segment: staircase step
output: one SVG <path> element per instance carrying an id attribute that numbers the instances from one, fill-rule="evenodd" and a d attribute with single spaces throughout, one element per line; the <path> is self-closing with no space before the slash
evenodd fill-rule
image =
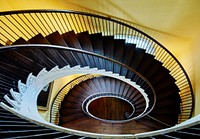
<path id="1" fill-rule="evenodd" d="M 151 115 L 150 113 L 150 117 L 151 116 L 159 121 L 160 121 L 170 126 L 175 126 L 173 125 L 177 124 L 178 120 L 178 115 L 176 114 L 169 114 L 157 115 L 159 114 L 153 115 L 154 114 Z"/>
<path id="2" fill-rule="evenodd" d="M 131 98 L 135 95 L 133 95 L 134 91 L 136 91 L 136 88 L 132 87 L 131 86 L 126 94 L 126 97 L 130 98 L 131 101 L 133 99 Z M 136 93 L 135 92 L 135 94 L 136 94 Z"/>
<path id="3" fill-rule="evenodd" d="M 154 84 L 155 84 L 164 78 L 169 75 L 169 70 L 168 70 L 163 67 L 161 67 L 157 72 L 153 74 L 151 79 L 150 80 L 151 83 Z"/>
<path id="4" fill-rule="evenodd" d="M 153 76 L 152 76 L 155 72 L 156 74 L 158 70 L 162 67 L 162 63 L 156 60 L 153 60 L 151 64 L 148 66 L 148 70 L 146 70 L 144 74 L 143 73 L 144 77 L 148 78 L 146 79 L 151 79 L 151 76 L 153 80 Z"/>
<path id="5" fill-rule="evenodd" d="M 78 99 L 79 100 L 85 99 L 87 96 L 84 94 L 79 92 L 74 89 L 71 89 L 65 97 L 65 99 L 69 96 L 71 96 Z"/>
<path id="6" fill-rule="evenodd" d="M 105 77 L 103 78 L 106 86 L 106 91 L 110 93 L 112 93 L 111 83 L 110 78 L 107 78 Z"/>
<path id="7" fill-rule="evenodd" d="M 115 80 L 115 86 L 113 92 L 117 93 L 117 94 L 121 93 L 119 91 L 120 89 L 121 81 L 117 80 Z"/>
<path id="8" fill-rule="evenodd" d="M 173 114 L 175 114 L 177 115 L 179 112 L 177 111 L 177 107 L 164 107 L 166 108 L 158 109 L 160 108 L 155 108 L 155 110 L 151 112 L 151 116 L 152 114 L 157 115 L 157 114 L 160 115 Z"/>
<path id="9" fill-rule="evenodd" d="M 82 49 L 82 48 L 78 39 L 74 31 L 69 31 L 69 32 L 62 34 L 62 36 L 69 48 L 70 47 L 78 49 Z M 83 67 L 86 66 L 91 66 L 90 62 L 87 56 L 87 55 L 79 53 L 77 53 L 73 52 L 73 56 L 77 59 L 78 62 L 79 60 L 79 65 L 82 65 Z"/>
<path id="10" fill-rule="evenodd" d="M 91 79 L 84 82 L 91 88 L 92 91 L 93 89 L 93 92 L 97 93 L 101 91 L 97 89 L 99 88 L 95 86 L 97 86 L 97 85 L 93 83 L 94 79 L 95 78 Z"/>
<path id="11" fill-rule="evenodd" d="M 104 55 L 104 50 L 103 41 L 102 34 L 100 33 L 96 33 L 98 34 L 90 34 L 90 37 L 94 53 L 101 55 Z M 105 60 L 100 58 L 99 57 L 96 61 L 98 62 L 95 62 L 99 64 L 98 68 L 100 69 L 104 69 L 105 65 Z"/>
<path id="12" fill-rule="evenodd" d="M 144 99 L 140 92 L 136 91 L 134 91 L 138 93 L 132 98 L 133 102 L 135 102 L 137 105 L 137 101 L 141 100 L 139 99 Z"/>
<path id="13" fill-rule="evenodd" d="M 98 33 L 94 34 L 90 34 L 90 37 L 93 48 L 93 51 L 98 54 L 103 55 L 104 55 L 104 50 L 103 41 L 102 34 L 101 33 Z"/>
<path id="14" fill-rule="evenodd" d="M 138 120 L 139 123 L 146 125 L 152 128 L 152 130 L 155 130 L 167 128 L 168 126 L 165 125 L 159 122 L 149 118 L 150 117 L 145 116 L 147 117 L 143 117 L 143 118 Z"/>
<path id="15" fill-rule="evenodd" d="M 77 37 L 74 31 L 69 31 L 69 32 L 62 34 L 62 36 L 69 48 L 70 47 L 78 49 L 82 49 Z"/>
<path id="16" fill-rule="evenodd" d="M 42 52 L 50 59 L 56 64 L 54 65 L 60 65 L 58 66 L 62 67 L 66 65 L 66 63 L 63 57 L 61 57 L 63 56 L 59 54 L 57 50 L 50 49 L 44 48 L 46 49 L 41 49 Z M 40 34 L 39 34 L 35 36 L 28 41 L 29 43 L 34 44 L 50 44 L 50 42 L 44 37 Z"/>
<path id="17" fill-rule="evenodd" d="M 94 85 L 95 85 L 98 90 L 98 92 L 103 92 L 104 91 L 103 88 L 102 88 L 98 78 L 99 78 L 101 77 L 96 77 L 95 79 L 94 77 L 92 81 Z"/>
<path id="18" fill-rule="evenodd" d="M 12 78 L 15 78 L 16 80 L 20 80 L 20 79 L 24 81 L 26 81 L 26 78 L 30 72 L 24 69 L 21 69 L 21 68 L 14 65 L 13 65 L 0 61 L 0 70 L 2 74 L 3 72 L 3 74 L 8 76 Z"/>
<path id="19" fill-rule="evenodd" d="M 133 60 L 134 55 L 135 51 L 135 44 L 126 44 L 124 50 L 123 58 L 122 63 L 124 63 L 126 65 L 131 66 L 131 63 Z M 123 76 L 126 76 L 128 73 L 128 69 L 126 68 L 121 68 L 121 72 L 119 73 Z"/>
<path id="20" fill-rule="evenodd" d="M 131 62 L 130 67 L 134 69 L 137 69 L 140 64 L 142 61 L 143 57 L 145 54 L 145 50 L 138 48 L 136 48 L 135 51 L 135 53 L 132 61 Z"/>
<path id="21" fill-rule="evenodd" d="M 110 89 L 112 93 L 117 93 L 115 90 L 116 86 L 117 88 L 117 82 L 116 84 L 117 80 L 113 78 L 110 78 Z"/>
<path id="22" fill-rule="evenodd" d="M 107 91 L 107 85 L 106 85 L 103 77 L 99 77 L 97 78 L 101 87 L 104 93 L 105 92 Z"/>
<path id="23" fill-rule="evenodd" d="M 60 116 L 65 116 L 70 115 L 83 113 L 83 111 L 80 107 L 80 109 L 71 109 L 67 108 L 66 110 L 66 108 L 62 108 L 61 110 L 60 108 Z"/>
<path id="24" fill-rule="evenodd" d="M 122 62 L 123 58 L 123 56 L 125 49 L 124 51 L 125 47 L 125 40 L 117 40 L 117 38 L 114 42 L 114 57 L 113 58 L 118 61 L 121 62 Z"/>
<path id="25" fill-rule="evenodd" d="M 42 65 L 46 67 L 48 71 L 49 70 L 53 68 L 51 67 L 54 67 L 58 65 L 49 57 L 41 50 L 39 49 L 34 49 L 30 50 L 30 51 L 25 49 L 23 52 L 24 55 L 28 56 L 35 62 L 37 62 Z"/>
<path id="26" fill-rule="evenodd" d="M 124 89 L 122 93 L 123 96 L 127 96 L 127 93 L 130 91 L 128 90 L 132 87 L 128 84 L 126 84 Z"/>
<path id="27" fill-rule="evenodd" d="M 42 36 L 43 35 L 39 33 L 39 34 L 35 36 L 28 40 L 29 43 L 32 44 L 50 44 L 48 40 L 44 37 Z"/>
<path id="28" fill-rule="evenodd" d="M 71 122 L 73 121 L 87 116 L 87 115 L 83 113 L 78 113 L 80 114 L 74 114 L 66 116 L 61 116 L 59 119 L 59 125 L 66 123 Z"/>
<path id="29" fill-rule="evenodd" d="M 68 47 L 61 35 L 60 35 L 58 31 L 56 31 L 51 34 L 45 37 L 48 41 L 50 44 L 55 45 L 65 46 Z"/>
<path id="30" fill-rule="evenodd" d="M 126 65 L 130 66 L 131 63 L 133 59 L 134 53 L 135 55 L 135 51 L 136 47 L 135 49 L 136 45 L 134 44 L 125 44 L 123 58 L 122 63 L 126 64 Z"/>
<path id="31" fill-rule="evenodd" d="M 94 52 L 92 44 L 89 33 L 87 32 L 89 31 L 86 31 L 84 32 L 79 33 L 78 32 L 77 37 L 82 49 L 86 51 L 93 52 Z"/>
<path id="32" fill-rule="evenodd" d="M 176 94 L 178 96 L 180 95 L 178 94 L 179 90 L 178 87 L 174 84 L 172 84 L 163 89 L 159 90 L 157 94 L 156 95 L 157 100 L 158 99 L 162 99 L 162 98 L 170 96 Z"/>
<path id="33" fill-rule="evenodd" d="M 71 95 L 72 94 L 67 94 L 63 101 L 63 103 L 68 103 L 68 102 L 72 103 L 76 103 L 80 101 L 83 101 L 85 99 L 83 97 L 79 97 Z"/>
<path id="34" fill-rule="evenodd" d="M 0 60 L 1 59 L 3 62 L 4 60 L 1 58 L 4 57 L 5 61 L 8 61 L 13 65 L 15 65 L 20 68 L 23 69 L 24 69 L 30 72 L 37 73 L 44 68 L 43 67 L 43 66 L 40 65 L 35 62 L 31 59 L 23 55 L 16 51 L 8 51 L 5 53 L 1 54 Z"/>
<path id="35" fill-rule="evenodd" d="M 112 36 L 104 36 L 103 39 L 104 52 L 104 56 L 108 57 L 109 58 L 113 59 L 114 55 L 114 37 Z M 106 69 L 109 71 L 113 71 L 113 63 L 109 61 L 106 61 L 105 63 L 106 65 Z"/>
<path id="36" fill-rule="evenodd" d="M 137 69 L 137 71 L 141 74 L 142 74 L 147 70 L 148 72 L 148 68 L 150 64 L 151 64 L 154 59 L 154 56 L 150 55 L 151 54 L 148 54 L 144 55 L 144 56 L 141 63 Z"/>
<path id="37" fill-rule="evenodd" d="M 25 44 L 29 44 L 26 40 L 21 37 L 19 39 L 15 41 L 12 45 Z"/>
<path id="38" fill-rule="evenodd" d="M 167 99 L 167 97 L 162 99 L 157 100 L 155 107 L 156 108 L 171 107 L 169 106 L 175 107 L 179 107 L 180 103 L 180 98 L 178 98 L 171 96 L 173 97 L 169 96 Z M 177 111 L 180 111 L 178 108 Z"/>
<path id="39" fill-rule="evenodd" d="M 59 50 L 58 51 L 62 56 L 63 57 L 64 57 L 66 63 L 69 65 L 73 67 L 79 65 L 81 65 L 79 60 L 72 52 L 65 50 L 67 51 Z"/>
<path id="40" fill-rule="evenodd" d="M 90 35 L 89 35 L 88 31 L 84 31 L 86 32 L 82 32 L 77 34 L 77 38 L 80 44 L 82 49 L 86 51 L 93 52 L 93 48 L 92 43 L 90 39 Z M 97 59 L 96 59 L 92 56 L 86 56 L 85 54 L 84 58 L 86 59 L 87 63 L 89 63 L 88 65 L 93 68 L 93 67 L 97 67 L 95 66 L 99 64 L 95 64 L 95 60 L 97 63 Z"/>
<path id="41" fill-rule="evenodd" d="M 136 98 L 139 98 L 137 97 L 141 95 L 139 91 L 136 89 L 134 89 L 130 97 L 132 100 L 133 101 L 135 101 Z"/>
<path id="42" fill-rule="evenodd" d="M 67 94 L 67 96 L 66 94 L 64 100 L 68 99 L 69 96 L 69 100 L 71 97 L 77 98 L 75 99 L 80 100 L 85 99 L 85 94 L 83 94 L 79 92 L 74 89 L 71 89 Z"/>
<path id="43" fill-rule="evenodd" d="M 66 109 L 81 109 L 82 107 L 82 103 L 77 101 L 75 102 L 66 102 L 62 103 L 62 110 L 63 108 Z"/>
<path id="44" fill-rule="evenodd" d="M 84 91 L 85 92 L 89 92 L 89 94 L 92 94 L 97 93 L 92 89 L 91 89 L 90 85 L 89 85 L 85 82 L 80 83 L 79 85 Z"/>
<path id="45" fill-rule="evenodd" d="M 77 86 L 73 89 L 80 93 L 84 95 L 86 97 L 87 97 L 93 94 L 93 92 L 88 92 L 90 91 L 85 90 L 85 88 L 83 88 L 79 85 Z"/>
<path id="46" fill-rule="evenodd" d="M 114 57 L 113 55 L 114 60 L 115 60 L 122 63 L 124 51 L 125 44 L 125 40 L 115 40 L 114 43 Z M 115 64 L 114 62 L 114 71 L 112 72 L 116 73 L 120 73 L 121 67 L 119 64 Z"/>
<path id="47" fill-rule="evenodd" d="M 63 67 L 67 65 L 67 61 L 66 63 L 65 58 L 63 58 L 63 56 L 56 50 L 49 48 L 44 49 L 46 48 L 43 48 L 42 50 L 44 54 L 45 52 L 45 55 L 49 57 L 50 59 L 51 57 L 51 60 L 55 62 L 59 67 Z"/>
<path id="48" fill-rule="evenodd" d="M 104 56 L 108 57 L 112 59 L 113 59 L 114 55 L 114 37 L 112 36 L 104 36 L 103 39 L 103 44 L 104 50 L 103 48 L 104 52 Z"/>
<path id="49" fill-rule="evenodd" d="M 18 80 L 17 80 L 14 78 L 13 78 L 6 74 L 4 74 L 0 72 L 0 81 L 9 83 L 17 86 L 18 84 L 17 85 Z"/>
<path id="50" fill-rule="evenodd" d="M 174 84 L 175 80 L 172 76 L 169 75 L 165 77 L 157 83 L 158 84 L 153 85 L 156 90 L 157 91 L 161 90 L 165 88 L 166 88 L 172 84 Z"/>

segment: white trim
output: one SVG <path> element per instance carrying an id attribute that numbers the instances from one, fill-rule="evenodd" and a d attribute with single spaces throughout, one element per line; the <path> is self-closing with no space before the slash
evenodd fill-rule
<path id="1" fill-rule="evenodd" d="M 37 125 L 43 126 L 59 131 L 64 132 L 75 135 L 86 136 L 97 138 L 138 138 L 149 137 L 157 135 L 164 134 L 179 130 L 184 129 L 184 128 L 198 124 L 200 124 L 200 114 L 178 125 L 174 126 L 170 128 L 154 131 L 150 132 L 134 134 L 102 134 L 87 132 L 80 131 L 68 128 L 66 128 L 59 126 L 53 124 L 46 121 L 38 121 L 38 119 L 34 119 L 34 117 L 28 117 L 18 112 L 16 109 L 12 108 L 11 108 L 2 102 L 1 101 L 0 106 L 3 108 L 20 117 L 31 122 L 32 123 L 39 124 Z"/>
<path id="2" fill-rule="evenodd" d="M 37 103 L 36 105 L 38 95 L 45 86 L 51 82 L 55 80 L 68 75 L 77 74 L 98 74 L 118 79 L 129 84 L 135 88 L 142 94 L 144 98 L 146 103 L 146 107 L 142 114 L 145 113 L 149 105 L 149 100 L 146 93 L 145 93 L 143 89 L 141 89 L 139 85 L 135 85 L 137 84 L 129 79 L 127 79 L 123 76 L 118 75 L 120 74 L 114 74 L 110 71 L 108 72 L 104 70 L 98 70 L 97 68 L 93 68 L 85 67 L 81 68 L 79 65 L 74 67 L 71 67 L 68 65 L 60 69 L 57 66 L 48 71 L 45 68 L 40 71 L 36 77 L 31 74 L 33 73 L 30 73 L 30 74 L 27 78 L 26 84 L 22 83 L 20 79 L 18 82 L 19 93 L 22 95 L 21 98 L 22 99 L 21 103 L 17 103 L 17 101 L 14 101 L 6 97 L 6 99 L 13 107 L 17 109 L 19 113 L 28 117 L 32 117 L 34 115 L 36 119 L 40 120 L 38 121 L 43 121 L 43 119 L 39 113 L 38 114 Z"/>

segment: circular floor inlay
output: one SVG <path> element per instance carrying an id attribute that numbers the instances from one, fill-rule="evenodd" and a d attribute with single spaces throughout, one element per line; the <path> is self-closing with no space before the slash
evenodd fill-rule
<path id="1" fill-rule="evenodd" d="M 88 110 L 90 114 L 98 118 L 106 120 L 124 120 L 126 119 L 125 114 L 127 112 L 131 114 L 133 111 L 133 107 L 126 101 L 122 99 L 114 97 L 103 97 L 96 99 L 91 102 L 88 107 Z"/>

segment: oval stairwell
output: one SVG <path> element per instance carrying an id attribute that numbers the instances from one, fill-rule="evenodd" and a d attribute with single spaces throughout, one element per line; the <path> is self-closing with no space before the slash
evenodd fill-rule
<path id="1" fill-rule="evenodd" d="M 2 12 L 0 17 L 4 20 L 11 22 L 16 19 L 7 15 L 17 14 L 20 21 L 24 19 L 23 25 L 12 24 L 10 27 L 5 22 L 1 22 L 2 28 L 2 37 L 0 43 L 4 44 L 0 49 L 0 99 L 1 105 L 0 112 L 0 136 L 3 138 L 34 138 L 38 137 L 45 138 L 133 138 L 171 138 L 198 137 L 199 123 L 198 119 L 193 123 L 188 123 L 188 127 L 184 126 L 185 122 L 181 122 L 191 117 L 193 101 L 192 90 L 187 86 L 191 85 L 188 77 L 181 65 L 176 67 L 181 67 L 176 71 L 167 67 L 173 63 L 180 64 L 172 54 L 162 47 L 157 48 L 157 41 L 144 33 L 125 24 L 118 21 L 112 20 L 96 15 L 75 12 L 45 11 L 21 11 L 17 12 Z M 55 125 L 39 117 L 35 100 L 43 86 L 58 78 L 76 73 L 85 74 L 98 74 L 99 76 L 84 80 L 75 85 L 64 97 L 59 110 L 59 124 Z M 131 29 L 125 32 L 129 35 L 133 29 L 136 33 L 132 36 L 140 37 L 147 40 L 148 44 L 142 43 L 136 39 L 131 42 L 127 42 L 127 38 L 115 36 L 119 33 L 112 33 L 116 29 L 115 24 L 120 28 L 124 26 Z M 118 110 L 121 114 L 120 119 L 116 119 L 117 115 L 111 114 L 112 109 L 109 110 L 102 107 L 99 111 L 95 111 L 95 107 L 102 103 L 106 104 L 104 106 Z M 12 40 L 11 46 L 5 45 L 5 40 Z M 115 117 L 114 119 L 107 118 L 101 118 L 102 114 L 105 117 Z M 27 26 L 29 31 L 23 33 Z M 122 112 L 121 108 L 129 110 Z M 19 30 L 14 32 L 11 28 Z M 106 25 L 102 24 L 105 19 Z M 63 31 L 62 28 L 67 29 L 67 31 Z M 169 57 L 175 58 L 172 61 Z M 26 108 L 25 103 L 29 103 Z M 76 28 L 80 28 L 78 32 Z"/>

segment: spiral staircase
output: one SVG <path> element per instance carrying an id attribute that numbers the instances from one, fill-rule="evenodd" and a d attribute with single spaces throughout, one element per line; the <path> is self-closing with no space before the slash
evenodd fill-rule
<path id="1" fill-rule="evenodd" d="M 13 11 L 0 13 L 1 36 L 0 41 L 1 46 L 0 51 L 0 107 L 0 134 L 1 138 L 106 138 L 199 138 L 199 115 L 192 118 L 193 106 L 193 92 L 190 80 L 184 69 L 178 61 L 165 47 L 148 35 L 132 26 L 120 21 L 102 16 L 82 12 L 51 10 L 35 10 L 31 11 Z M 80 74 L 81 76 L 71 81 L 58 92 L 51 105 L 49 114 L 50 118 L 49 121 L 43 119 L 38 112 L 37 105 L 37 98 L 40 92 L 46 85 L 55 80 L 72 74 Z"/>

